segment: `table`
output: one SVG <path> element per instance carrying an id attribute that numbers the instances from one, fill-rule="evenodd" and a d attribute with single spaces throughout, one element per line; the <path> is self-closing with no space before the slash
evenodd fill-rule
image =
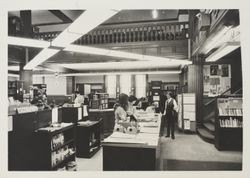
<path id="1" fill-rule="evenodd" d="M 159 168 L 160 147 L 159 142 L 159 137 L 161 125 L 161 114 L 155 114 L 156 121 L 144 122 L 140 122 L 140 133 L 134 135 L 117 132 L 115 132 L 107 138 L 102 142 L 103 150 L 103 171 L 118 170 L 158 170 Z"/>

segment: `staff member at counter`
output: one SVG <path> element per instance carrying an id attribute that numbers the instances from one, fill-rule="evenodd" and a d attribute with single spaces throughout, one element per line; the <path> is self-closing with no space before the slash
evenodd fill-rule
<path id="1" fill-rule="evenodd" d="M 129 102 L 129 98 L 127 94 L 121 93 L 119 97 L 119 102 L 115 104 L 114 108 L 115 112 L 115 122 L 117 123 L 119 121 L 127 121 L 129 117 L 130 119 L 130 121 L 137 121 L 135 115 L 134 116 L 135 110 L 135 109 L 132 104 L 132 103 Z"/>
<path id="2" fill-rule="evenodd" d="M 115 123 L 118 123 L 120 121 L 126 121 L 127 119 L 127 115 L 126 111 L 128 107 L 128 95 L 121 93 L 119 97 L 119 102 L 114 105 L 115 117 Z"/>
<path id="3" fill-rule="evenodd" d="M 84 102 L 84 97 L 81 95 L 80 95 L 79 91 L 75 91 L 75 96 L 74 103 L 77 104 L 83 104 Z"/>

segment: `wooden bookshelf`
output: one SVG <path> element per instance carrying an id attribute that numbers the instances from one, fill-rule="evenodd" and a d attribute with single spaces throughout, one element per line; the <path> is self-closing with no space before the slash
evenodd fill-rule
<path id="1" fill-rule="evenodd" d="M 242 141 L 243 131 L 243 120 L 242 101 L 242 97 L 222 97 L 224 98 L 219 98 L 217 99 L 217 103 L 215 125 L 215 147 L 219 150 L 242 150 L 242 145 L 243 139 Z"/>

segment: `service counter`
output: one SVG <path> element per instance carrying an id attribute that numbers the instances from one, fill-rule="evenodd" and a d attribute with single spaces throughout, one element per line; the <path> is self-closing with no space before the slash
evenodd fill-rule
<path id="1" fill-rule="evenodd" d="M 156 117 L 155 121 L 149 122 L 140 122 L 140 132 L 137 134 L 127 134 L 119 132 L 114 132 L 107 138 L 102 142 L 103 150 L 103 170 L 107 171 L 114 170 L 125 170 L 129 171 L 134 170 L 159 170 L 160 150 L 159 137 L 161 125 L 161 114 L 156 114 L 155 117 Z"/>

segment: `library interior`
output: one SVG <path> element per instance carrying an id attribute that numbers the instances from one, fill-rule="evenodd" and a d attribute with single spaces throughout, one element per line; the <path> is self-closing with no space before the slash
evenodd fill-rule
<path id="1" fill-rule="evenodd" d="M 242 67 L 239 10 L 231 9 L 152 9 L 128 10 L 104 9 L 100 10 L 82 9 L 66 9 L 26 10 L 8 11 L 8 103 L 8 171 L 145 171 L 164 171 L 237 170 L 242 170 L 243 151 Z"/>

